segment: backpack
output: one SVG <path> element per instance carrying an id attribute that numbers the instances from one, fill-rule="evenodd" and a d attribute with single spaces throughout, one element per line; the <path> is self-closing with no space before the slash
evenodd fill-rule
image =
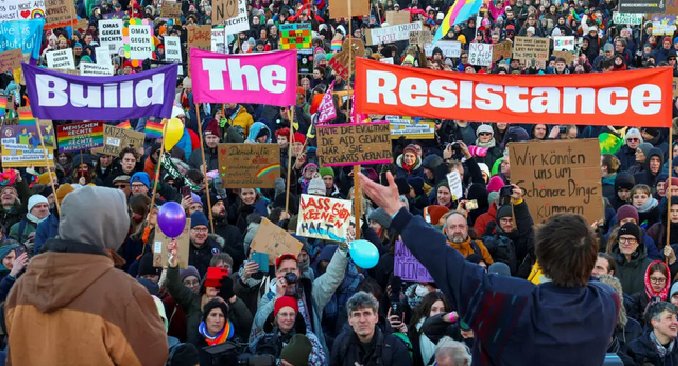
<path id="1" fill-rule="evenodd" d="M 480 256 L 482 259 L 483 257 L 482 253 L 476 241 L 475 240 L 471 240 L 470 243 L 470 245 L 475 255 Z"/>
<path id="2" fill-rule="evenodd" d="M 495 262 L 501 262 L 507 264 L 511 271 L 512 275 L 515 275 L 517 268 L 517 259 L 515 246 L 512 240 L 506 236 L 494 234 L 496 235 L 487 235 L 482 238 L 487 249 Z"/>

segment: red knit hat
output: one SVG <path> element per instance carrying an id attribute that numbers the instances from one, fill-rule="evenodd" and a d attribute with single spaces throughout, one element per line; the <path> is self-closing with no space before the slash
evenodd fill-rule
<path id="1" fill-rule="evenodd" d="M 302 86 L 298 86 L 296 89 L 296 94 L 299 95 L 303 95 L 305 94 L 305 90 Z"/>
<path id="2" fill-rule="evenodd" d="M 221 286 L 221 281 L 224 277 L 228 276 L 228 272 L 226 269 L 218 267 L 208 267 L 205 278 L 204 285 L 205 287 L 209 287 L 220 288 Z"/>
<path id="3" fill-rule="evenodd" d="M 283 254 L 277 257 L 275 261 L 276 270 L 280 265 L 280 264 L 283 260 L 287 260 L 292 259 L 296 261 L 297 259 L 295 255 L 290 253 L 286 253 L 288 254 Z"/>
<path id="4" fill-rule="evenodd" d="M 295 313 L 298 312 L 298 306 L 297 301 L 294 297 L 290 296 L 282 296 L 275 301 L 274 306 L 274 311 L 273 313 L 274 317 L 278 315 L 276 314 L 284 307 L 290 307 L 294 309 Z"/>
<path id="5" fill-rule="evenodd" d="M 289 138 L 290 133 L 290 129 L 288 127 L 284 127 L 284 128 L 277 129 L 275 133 L 275 136 L 278 137 L 282 136 L 283 137 Z"/>
<path id="6" fill-rule="evenodd" d="M 219 126 L 219 124 L 216 119 L 212 118 L 208 123 L 203 132 L 204 135 L 213 135 L 219 137 L 221 140 L 221 130 Z"/>
<path id="7" fill-rule="evenodd" d="M 426 209 L 426 213 L 430 219 L 430 224 L 433 225 L 438 225 L 438 224 L 440 220 L 449 210 L 447 207 L 439 205 L 431 205 L 424 208 Z"/>
<path id="8" fill-rule="evenodd" d="M 297 132 L 295 132 L 293 136 L 293 142 L 297 142 L 303 144 L 305 144 L 306 140 L 306 138 L 304 134 Z"/>

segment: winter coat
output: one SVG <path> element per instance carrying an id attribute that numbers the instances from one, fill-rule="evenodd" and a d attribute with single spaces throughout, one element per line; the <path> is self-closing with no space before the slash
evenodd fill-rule
<path id="1" fill-rule="evenodd" d="M 275 322 L 272 313 L 264 326 L 264 332 L 250 342 L 250 351 L 255 354 L 263 354 L 262 350 L 264 349 L 269 352 L 274 352 L 276 360 L 280 357 L 280 352 L 295 334 L 302 334 L 306 336 L 311 344 L 312 348 L 308 360 L 308 366 L 324 366 L 327 364 L 326 355 L 318 338 L 313 333 L 308 332 L 302 315 L 297 312 L 293 329 L 289 333 L 284 333 L 272 324 Z"/>
<path id="2" fill-rule="evenodd" d="M 488 224 L 496 221 L 497 206 L 496 203 L 492 203 L 486 213 L 480 215 L 476 220 L 474 227 L 477 237 L 481 237 L 485 234 Z"/>
<path id="3" fill-rule="evenodd" d="M 209 171 L 218 169 L 218 153 L 217 148 L 211 148 L 205 147 L 205 161 L 207 164 L 207 171 Z M 189 167 L 196 169 L 200 169 L 203 163 L 202 154 L 199 148 L 193 151 L 189 160 Z"/>
<path id="4" fill-rule="evenodd" d="M 649 330 L 644 332 L 642 336 L 636 339 L 631 341 L 628 347 L 628 354 L 635 360 L 636 364 L 644 366 L 646 365 L 661 366 L 678 365 L 678 346 L 674 344 L 670 353 L 669 353 L 664 357 L 660 359 L 655 343 L 651 340 L 650 335 L 651 330 Z"/>
<path id="5" fill-rule="evenodd" d="M 191 242 L 189 245 L 189 253 L 188 264 L 194 266 L 200 274 L 201 278 L 204 278 L 212 256 L 221 252 L 221 248 L 216 240 L 213 236 L 208 236 L 204 244 L 198 248 Z"/>
<path id="6" fill-rule="evenodd" d="M 627 261 L 625 257 L 619 252 L 619 245 L 615 246 L 612 253 L 616 260 L 617 264 L 617 269 L 615 272 L 615 276 L 620 280 L 623 292 L 627 295 L 632 295 L 636 293 L 644 291 L 644 275 L 647 268 L 652 261 L 647 255 L 644 247 L 641 243 L 633 255 L 631 260 Z"/>
<path id="7" fill-rule="evenodd" d="M 624 172 L 630 168 L 634 165 L 636 161 L 635 154 L 635 149 L 631 149 L 628 145 L 625 144 L 619 149 L 615 155 L 619 159 L 620 163 L 619 172 Z"/>
<path id="8" fill-rule="evenodd" d="M 372 340 L 373 348 L 373 352 L 369 354 L 364 354 L 362 344 L 353 330 L 347 330 L 343 332 L 338 336 L 333 345 L 330 360 L 330 366 L 352 366 L 356 365 L 371 366 L 409 366 L 413 364 L 406 345 L 399 339 L 392 334 L 384 334 L 378 326 L 375 326 L 375 333 Z"/>
<path id="9" fill-rule="evenodd" d="M 34 240 L 33 254 L 35 255 L 39 254 L 44 244 L 48 239 L 52 239 L 58 235 L 59 225 L 60 220 L 58 216 L 54 212 L 48 216 L 46 220 L 37 225 L 36 234 Z"/>

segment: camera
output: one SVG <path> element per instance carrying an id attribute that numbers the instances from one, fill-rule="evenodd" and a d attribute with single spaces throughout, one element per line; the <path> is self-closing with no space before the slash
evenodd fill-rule
<path id="1" fill-rule="evenodd" d="M 500 205 L 510 204 L 511 200 L 511 197 L 513 193 L 513 186 L 509 185 L 504 185 L 506 186 L 501 187 L 499 191 L 500 203 Z"/>
<path id="2" fill-rule="evenodd" d="M 296 284 L 298 279 L 297 275 L 291 272 L 290 272 L 286 274 L 285 274 L 284 278 L 287 284 L 290 285 Z"/>
<path id="3" fill-rule="evenodd" d="M 567 132 L 568 127 L 566 126 L 559 126 L 559 134 L 566 134 Z"/>
<path id="4" fill-rule="evenodd" d="M 455 151 L 455 153 L 460 152 L 461 152 L 461 146 L 459 142 L 453 142 L 455 143 L 451 143 L 450 146 L 453 151 Z"/>

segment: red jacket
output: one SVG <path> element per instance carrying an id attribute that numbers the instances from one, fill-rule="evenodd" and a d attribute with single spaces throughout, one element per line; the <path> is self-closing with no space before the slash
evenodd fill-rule
<path id="1" fill-rule="evenodd" d="M 476 233 L 478 237 L 479 237 L 485 234 L 485 230 L 487 226 L 487 224 L 491 222 L 496 221 L 496 217 L 497 209 L 496 203 L 492 203 L 489 208 L 487 212 L 479 216 L 476 220 L 474 227 Z"/>

